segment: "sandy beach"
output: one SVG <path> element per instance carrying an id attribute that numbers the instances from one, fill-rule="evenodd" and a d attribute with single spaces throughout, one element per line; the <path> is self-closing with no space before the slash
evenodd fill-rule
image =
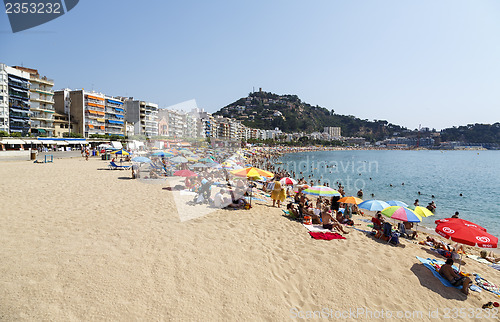
<path id="1" fill-rule="evenodd" d="M 490 301 L 500 301 L 500 297 L 486 291 L 472 293 L 467 297 L 458 290 L 441 284 L 414 256 L 444 259 L 423 246 L 403 240 L 402 245 L 395 247 L 351 228 L 345 240 L 312 240 L 303 225 L 284 217 L 282 211 L 265 202 L 256 202 L 251 210 L 219 210 L 192 220 L 180 221 L 171 192 L 164 189 L 165 184 L 146 184 L 138 180 L 131 180 L 130 171 L 107 170 L 107 162 L 93 157 L 87 162 L 80 158 L 57 159 L 51 164 L 37 164 L 27 161 L 2 162 L 0 166 L 2 211 L 0 217 L 0 321 L 35 320 L 67 321 L 96 320 L 289 320 L 309 311 L 338 312 L 351 319 L 345 312 L 379 311 L 423 312 L 415 319 L 432 320 L 428 312 L 438 310 L 439 319 L 454 315 L 454 309 L 465 309 L 466 320 L 484 315 L 481 306 Z M 500 284 L 500 271 L 466 258 L 463 271 L 478 274 L 495 283 Z M 356 217 L 357 228 L 363 228 L 365 224 Z M 366 315 L 358 315 L 358 320 L 372 320 Z"/>

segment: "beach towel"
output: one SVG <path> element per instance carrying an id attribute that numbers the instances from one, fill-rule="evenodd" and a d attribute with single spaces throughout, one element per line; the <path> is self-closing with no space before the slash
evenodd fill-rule
<path id="1" fill-rule="evenodd" d="M 309 233 L 312 238 L 317 239 L 327 240 L 340 239 L 347 239 L 341 235 L 337 233 L 327 232 L 314 232 L 310 231 Z"/>
<path id="2" fill-rule="evenodd" d="M 446 264 L 442 261 L 428 258 L 426 259 L 416 256 L 416 258 L 426 266 L 432 273 L 432 274 L 440 280 L 442 284 L 448 287 L 454 287 L 458 289 L 462 289 L 462 285 L 461 285 L 457 287 L 453 286 L 448 280 L 439 274 L 438 269 L 441 265 Z M 454 269 L 458 271 L 458 268 L 455 266 L 453 266 Z"/>
<path id="3" fill-rule="evenodd" d="M 367 223 L 372 223 L 372 221 L 368 219 L 358 219 L 361 221 Z"/>
<path id="4" fill-rule="evenodd" d="M 481 277 L 479 274 L 474 274 L 476 283 L 481 287 L 486 290 L 500 296 L 500 290 L 498 286 Z"/>
<path id="5" fill-rule="evenodd" d="M 467 255 L 467 257 L 472 259 L 476 261 L 481 263 L 490 265 L 492 263 L 490 262 L 485 259 L 480 257 L 481 256 L 473 255 Z"/>
<path id="6" fill-rule="evenodd" d="M 370 231 L 361 229 L 354 227 L 355 230 L 366 233 L 372 235 L 372 232 Z"/>
<path id="7" fill-rule="evenodd" d="M 331 230 L 326 229 L 321 226 L 323 225 L 307 225 L 303 224 L 303 226 L 307 228 L 309 231 L 316 232 L 331 232 Z"/>
<path id="8" fill-rule="evenodd" d="M 497 270 L 500 270 L 500 264 L 494 264 L 489 267 L 491 267 Z"/>

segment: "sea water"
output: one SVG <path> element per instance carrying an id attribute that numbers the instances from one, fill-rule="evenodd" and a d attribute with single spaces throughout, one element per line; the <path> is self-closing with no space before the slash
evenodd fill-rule
<path id="1" fill-rule="evenodd" d="M 434 220 L 451 217 L 458 210 L 460 218 L 474 222 L 486 228 L 491 234 L 500 237 L 500 170 L 500 151 L 427 151 L 364 150 L 354 151 L 345 151 L 324 151 L 286 154 L 280 159 L 284 163 L 276 165 L 296 172 L 295 179 L 303 177 L 309 182 L 313 180 L 316 185 L 328 182 L 331 187 L 337 189 L 337 181 L 343 185 L 347 196 L 356 196 L 358 190 L 363 189 L 363 199 L 394 200 L 402 201 L 413 207 L 414 200 L 419 198 L 419 205 L 425 207 L 433 200 L 437 206 L 434 216 L 423 218 L 421 225 L 434 229 Z"/>

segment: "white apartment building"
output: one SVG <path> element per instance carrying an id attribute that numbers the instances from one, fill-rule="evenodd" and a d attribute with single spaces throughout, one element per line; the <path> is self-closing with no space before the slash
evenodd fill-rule
<path id="1" fill-rule="evenodd" d="M 45 135 L 51 137 L 55 135 L 54 128 L 54 115 L 55 111 L 54 106 L 54 90 L 53 92 L 54 81 L 44 76 L 40 76 L 38 70 L 19 66 L 13 66 L 17 69 L 26 72 L 30 75 L 30 109 L 31 113 L 30 118 L 31 133 L 35 135 Z"/>

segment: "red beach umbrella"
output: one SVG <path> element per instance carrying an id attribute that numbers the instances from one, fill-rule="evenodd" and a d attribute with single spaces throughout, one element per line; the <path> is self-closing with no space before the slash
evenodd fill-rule
<path id="1" fill-rule="evenodd" d="M 440 219 L 435 221 L 435 224 L 440 225 L 438 224 L 446 223 L 461 224 L 467 226 L 467 227 L 476 228 L 480 230 L 487 231 L 487 229 L 474 223 L 463 219 L 457 218 L 446 218 L 444 219 Z"/>
<path id="2" fill-rule="evenodd" d="M 198 175 L 194 172 L 190 170 L 179 170 L 174 173 L 174 176 L 189 177 L 197 176 Z"/>
<path id="3" fill-rule="evenodd" d="M 471 222 L 465 223 L 458 221 L 447 221 L 438 224 L 435 230 L 438 234 L 446 238 L 449 238 L 454 241 L 463 244 L 471 246 L 476 246 L 484 248 L 497 248 L 498 244 L 498 238 L 488 233 L 487 233 L 485 229 Z"/>

